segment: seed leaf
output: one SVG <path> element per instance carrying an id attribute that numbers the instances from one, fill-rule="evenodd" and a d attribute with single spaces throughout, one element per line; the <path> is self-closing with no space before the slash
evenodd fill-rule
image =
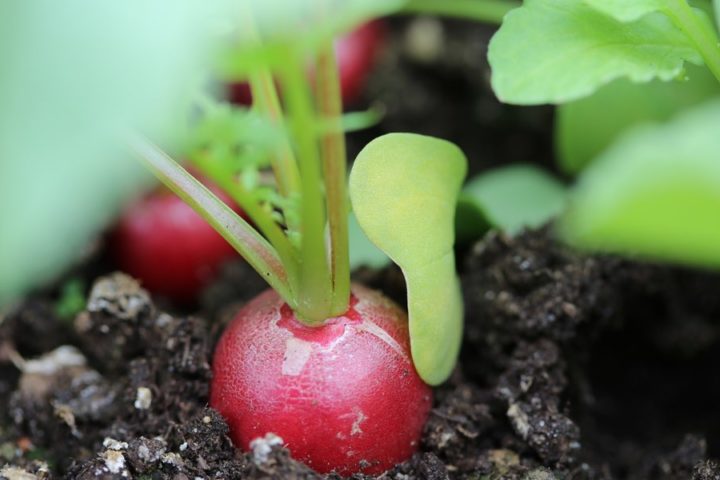
<path id="1" fill-rule="evenodd" d="M 720 163 L 718 157 L 720 142 L 716 127 L 720 122 L 720 100 L 713 100 L 661 126 L 639 128 L 624 137 L 593 163 L 582 175 L 572 199 L 571 208 L 561 223 L 560 232 L 565 239 L 577 246 L 591 249 L 634 254 L 650 258 L 697 265 L 720 267 Z"/>
<path id="2" fill-rule="evenodd" d="M 349 191 L 357 221 L 370 240 L 402 268 L 407 286 L 410 336 L 413 361 L 420 376 L 431 385 L 439 384 L 449 376 L 455 364 L 461 340 L 463 313 L 459 281 L 455 271 L 453 222 L 457 197 L 467 170 L 466 160 L 462 152 L 452 143 L 426 136 L 402 133 L 383 135 L 369 143 L 359 154 L 351 171 Z"/>
<path id="3" fill-rule="evenodd" d="M 456 221 L 459 237 L 461 232 L 466 239 L 468 234 L 474 233 L 474 240 L 483 233 L 487 224 L 513 235 L 526 227 L 539 227 L 563 211 L 566 204 L 567 194 L 565 186 L 549 174 L 535 166 L 527 164 L 518 164 L 489 171 L 478 176 L 468 183 L 461 194 Z M 459 224 L 468 220 L 472 221 L 473 216 L 477 219 L 485 219 L 476 224 Z"/>
<path id="4" fill-rule="evenodd" d="M 647 82 L 655 78 L 667 81 L 681 75 L 685 61 L 701 64 L 702 58 L 683 33 L 673 26 L 668 17 L 658 13 L 649 14 L 631 23 L 623 23 L 600 12 L 577 0 L 527 0 L 523 6 L 508 13 L 502 26 L 492 40 L 489 49 L 489 60 L 493 70 L 492 85 L 499 98 L 507 103 L 524 104 L 561 103 L 587 96 L 603 85 L 617 78 L 627 77 L 634 82 Z"/>

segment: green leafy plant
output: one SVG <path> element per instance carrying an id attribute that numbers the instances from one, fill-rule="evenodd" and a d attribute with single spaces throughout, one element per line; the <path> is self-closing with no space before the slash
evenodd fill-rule
<path id="1" fill-rule="evenodd" d="M 681 76 L 685 62 L 706 65 L 716 78 L 720 78 L 720 53 L 717 46 L 718 38 L 705 11 L 691 7 L 686 0 L 663 0 L 643 2 L 610 2 L 590 0 L 529 0 L 506 16 L 500 29 L 491 42 L 489 58 L 493 71 L 493 87 L 501 100 L 521 104 L 561 103 L 587 96 L 614 79 L 627 78 L 635 82 L 646 82 L 656 78 L 667 82 Z"/>
<path id="2" fill-rule="evenodd" d="M 582 174 L 570 197 L 568 213 L 561 217 L 559 232 L 564 239 L 577 247 L 618 252 L 677 262 L 717 266 L 719 225 L 711 212 L 717 209 L 718 176 L 717 99 L 720 76 L 720 43 L 713 21 L 718 21 L 719 2 L 675 0 L 612 1 L 602 0 L 527 0 L 523 6 L 509 13 L 490 45 L 489 57 L 493 72 L 492 85 L 501 100 L 521 104 L 564 103 L 559 109 L 556 135 L 560 165 L 566 172 Z M 522 47 L 532 43 L 532 51 Z"/>

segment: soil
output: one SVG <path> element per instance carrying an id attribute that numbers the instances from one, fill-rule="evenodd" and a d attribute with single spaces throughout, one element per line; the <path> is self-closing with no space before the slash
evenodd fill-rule
<path id="1" fill-rule="evenodd" d="M 466 328 L 460 362 L 449 381 L 435 390 L 435 402 L 417 456 L 378 477 L 387 480 L 611 480 L 720 480 L 720 410 L 716 407 L 720 389 L 715 370 L 720 358 L 720 275 L 573 252 L 554 241 L 550 226 L 511 237 L 492 232 L 458 255 L 466 308 Z M 288 451 L 270 442 L 252 452 L 240 453 L 230 442 L 225 421 L 207 405 L 212 349 L 225 323 L 241 305 L 266 287 L 243 262 L 231 262 L 194 308 L 180 310 L 146 293 L 135 280 L 113 271 L 100 246 L 86 262 L 49 289 L 36 292 L 0 315 L 0 477 L 12 480 L 39 479 L 339 479 L 336 475 L 321 476 L 291 458 Z M 542 108 L 521 114 L 494 102 L 481 78 L 487 78 L 487 67 L 480 64 L 491 31 L 462 23 L 404 19 L 393 22 L 393 43 L 368 88 L 372 96 L 385 99 L 386 119 L 377 130 L 414 130 L 452 138 L 469 152 L 474 171 L 505 162 L 532 160 L 550 166 L 550 111 Z M 396 267 L 357 270 L 354 277 L 402 302 L 405 293 L 402 276 Z M 439 28 L 442 34 L 434 56 L 407 46 L 413 28 Z M 70 314 L 57 306 L 67 302 L 63 291 L 69 280 L 85 282 L 86 305 Z M 389 80 L 391 73 L 405 79 L 407 89 Z M 368 132 L 353 137 L 350 144 L 359 145 Z M 471 119 L 459 125 L 455 118 Z M 356 474 L 358 480 L 374 478 Z"/>

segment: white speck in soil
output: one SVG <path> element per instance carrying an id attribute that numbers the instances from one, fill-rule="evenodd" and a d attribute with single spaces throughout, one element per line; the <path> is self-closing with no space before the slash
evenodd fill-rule
<path id="1" fill-rule="evenodd" d="M 82 353 L 75 347 L 65 345 L 61 346 L 37 359 L 26 361 L 23 367 L 23 373 L 32 374 L 53 375 L 64 368 L 73 367 L 82 367 L 86 365 L 86 359 Z"/>
<path id="2" fill-rule="evenodd" d="M 128 448 L 128 443 L 119 441 L 109 437 L 106 437 L 103 442 L 103 446 L 108 449 L 117 451 L 124 450 Z"/>
<path id="3" fill-rule="evenodd" d="M 150 408 L 152 401 L 152 393 L 150 389 L 146 387 L 138 387 L 136 395 L 136 399 L 134 402 L 134 408 L 141 410 L 146 410 Z"/>
<path id="4" fill-rule="evenodd" d="M 121 452 L 114 450 L 106 450 L 103 456 L 105 465 L 109 472 L 116 474 L 123 472 L 124 474 L 125 464 L 125 458 Z"/>
<path id="5" fill-rule="evenodd" d="M 272 451 L 272 447 L 277 446 L 281 446 L 284 442 L 282 438 L 270 432 L 263 437 L 256 438 L 250 442 L 250 447 L 253 453 L 253 459 L 256 464 L 263 464 L 268 461 L 269 455 Z"/>
<path id="6" fill-rule="evenodd" d="M 514 402 L 508 409 L 507 414 L 511 421 L 513 426 L 517 432 L 523 439 L 527 439 L 530 428 L 529 420 L 527 414 Z"/>
<path id="7" fill-rule="evenodd" d="M 23 469 L 9 466 L 7 466 L 0 469 L 0 478 L 6 478 L 9 480 L 36 480 L 39 478 L 35 475 L 27 472 Z"/>
<path id="8" fill-rule="evenodd" d="M 166 464 L 172 465 L 179 468 L 183 466 L 184 463 L 181 457 L 177 453 L 171 452 L 162 456 L 161 461 Z"/>

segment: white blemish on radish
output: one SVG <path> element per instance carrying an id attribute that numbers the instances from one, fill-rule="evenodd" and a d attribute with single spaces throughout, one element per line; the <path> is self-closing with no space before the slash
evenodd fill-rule
<path id="1" fill-rule="evenodd" d="M 376 324 L 370 321 L 363 321 L 361 324 L 356 326 L 357 329 L 371 334 L 375 336 L 386 344 L 402 357 L 409 360 L 408 356 L 399 343 L 383 329 Z"/>
<path id="2" fill-rule="evenodd" d="M 366 420 L 367 418 L 362 411 L 358 411 L 356 418 L 353 423 L 351 427 L 350 435 L 353 436 L 361 434 L 363 432 L 360 426 L 362 422 Z"/>
<path id="3" fill-rule="evenodd" d="M 282 369 L 282 375 L 296 376 L 300 374 L 309 359 L 313 349 L 313 347 L 311 343 L 292 337 L 286 339 L 286 347 L 283 360 Z"/>

